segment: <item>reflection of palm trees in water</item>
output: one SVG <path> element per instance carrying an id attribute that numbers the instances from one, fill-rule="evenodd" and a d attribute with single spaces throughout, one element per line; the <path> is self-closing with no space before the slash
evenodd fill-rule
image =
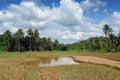
<path id="1" fill-rule="evenodd" d="M 44 57 L 43 59 L 43 56 L 40 60 L 40 63 L 47 64 L 51 64 L 49 63 L 53 60 L 57 61 L 58 59 L 58 57 L 53 57 L 55 58 L 51 57 Z"/>
<path id="2" fill-rule="evenodd" d="M 58 57 L 54 57 L 54 60 L 57 61 L 58 61 L 59 58 Z"/>
<path id="3" fill-rule="evenodd" d="M 55 58 L 51 57 L 50 58 L 46 58 L 42 59 L 38 65 L 38 67 L 52 66 L 63 65 L 68 65 L 79 64 L 75 62 L 74 62 L 72 58 L 70 57 L 53 57 Z"/>

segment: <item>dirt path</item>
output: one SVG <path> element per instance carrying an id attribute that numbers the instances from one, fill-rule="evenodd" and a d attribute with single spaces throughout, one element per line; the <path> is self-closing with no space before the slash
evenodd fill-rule
<path id="1" fill-rule="evenodd" d="M 98 57 L 88 56 L 73 56 L 73 58 L 75 61 L 82 62 L 87 62 L 99 64 L 103 64 L 111 66 L 120 68 L 120 62 L 108 59 Z"/>

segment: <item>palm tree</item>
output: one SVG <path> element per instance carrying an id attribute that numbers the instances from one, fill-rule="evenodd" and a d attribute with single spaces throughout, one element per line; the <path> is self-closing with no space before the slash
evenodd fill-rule
<path id="1" fill-rule="evenodd" d="M 118 51 L 120 51 L 120 31 L 118 34 L 118 45 L 119 43 L 118 47 Z"/>
<path id="2" fill-rule="evenodd" d="M 118 38 L 120 38 L 120 31 L 118 34 Z"/>
<path id="3" fill-rule="evenodd" d="M 54 49 L 56 50 L 59 44 L 59 42 L 60 41 L 56 40 L 54 42 Z"/>
<path id="4" fill-rule="evenodd" d="M 30 40 L 29 45 L 30 43 L 30 52 L 31 50 L 31 45 L 32 41 L 33 33 L 32 29 L 29 29 L 27 32 L 28 37 L 29 35 Z"/>
<path id="5" fill-rule="evenodd" d="M 3 35 L 5 36 L 7 45 L 7 49 L 9 49 L 10 45 L 10 40 L 12 36 L 11 37 L 11 33 L 8 29 L 6 32 L 5 31 Z"/>
<path id="6" fill-rule="evenodd" d="M 38 39 L 39 39 L 39 33 L 37 29 L 35 29 L 34 32 L 35 44 L 35 51 L 36 51 Z"/>
<path id="7" fill-rule="evenodd" d="M 42 39 L 42 46 L 43 50 L 48 50 L 46 49 L 47 47 L 47 40 L 44 36 Z"/>
<path id="8" fill-rule="evenodd" d="M 47 40 L 47 50 L 51 51 L 53 48 L 51 39 L 50 36 Z"/>
<path id="9" fill-rule="evenodd" d="M 16 38 L 17 36 L 19 46 L 18 51 L 20 52 L 21 47 L 20 42 L 21 38 L 25 37 L 24 36 L 24 33 L 22 29 L 18 29 L 18 31 L 16 33 Z"/>
<path id="10" fill-rule="evenodd" d="M 103 27 L 103 31 L 106 37 L 110 34 L 112 33 L 113 29 L 109 27 L 111 26 L 107 24 L 106 23 Z"/>

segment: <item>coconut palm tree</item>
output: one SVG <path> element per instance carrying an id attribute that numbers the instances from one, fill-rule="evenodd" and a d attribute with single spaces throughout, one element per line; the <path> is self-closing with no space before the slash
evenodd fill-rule
<path id="1" fill-rule="evenodd" d="M 29 43 L 30 45 L 30 50 L 31 52 L 31 48 L 32 38 L 34 35 L 33 31 L 31 30 L 33 29 L 29 29 L 27 32 L 27 34 L 30 39 Z"/>
<path id="2" fill-rule="evenodd" d="M 47 50 L 47 40 L 44 36 L 42 39 L 42 46 L 43 50 Z"/>
<path id="3" fill-rule="evenodd" d="M 106 23 L 103 27 L 103 31 L 106 37 L 110 34 L 112 33 L 113 29 L 109 27 L 111 26 L 107 24 Z"/>
<path id="4" fill-rule="evenodd" d="M 24 37 L 24 33 L 22 29 L 18 29 L 18 30 L 15 35 L 16 35 L 16 36 L 18 40 L 18 44 L 19 46 L 18 50 L 20 53 L 21 46 L 20 42 L 22 41 L 19 40 L 22 40 L 20 39 Z"/>
<path id="5" fill-rule="evenodd" d="M 53 45 L 51 44 L 53 44 L 50 37 L 47 39 L 47 50 L 51 51 L 53 49 Z"/>
<path id="6" fill-rule="evenodd" d="M 36 52 L 37 45 L 39 38 L 39 33 L 37 29 L 35 29 L 34 32 L 35 44 L 35 50 Z"/>
<path id="7" fill-rule="evenodd" d="M 10 45 L 10 40 L 12 36 L 11 37 L 11 33 L 8 29 L 6 32 L 5 31 L 3 35 L 5 36 L 7 45 L 7 51 L 9 49 Z"/>
<path id="8" fill-rule="evenodd" d="M 119 43 L 118 47 L 118 51 L 120 51 L 120 31 L 118 34 L 118 45 Z"/>
<path id="9" fill-rule="evenodd" d="M 56 40 L 54 42 L 54 50 L 56 50 L 59 44 L 59 42 L 60 41 Z"/>

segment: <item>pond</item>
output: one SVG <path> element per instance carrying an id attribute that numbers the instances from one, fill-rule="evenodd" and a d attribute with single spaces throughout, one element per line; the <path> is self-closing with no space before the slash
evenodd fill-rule
<path id="1" fill-rule="evenodd" d="M 53 66 L 66 65 L 75 65 L 80 64 L 76 62 L 70 57 L 56 57 L 54 58 L 50 58 L 46 60 L 42 61 L 40 61 L 40 64 L 39 62 L 38 67 L 44 67 L 49 66 Z"/>

